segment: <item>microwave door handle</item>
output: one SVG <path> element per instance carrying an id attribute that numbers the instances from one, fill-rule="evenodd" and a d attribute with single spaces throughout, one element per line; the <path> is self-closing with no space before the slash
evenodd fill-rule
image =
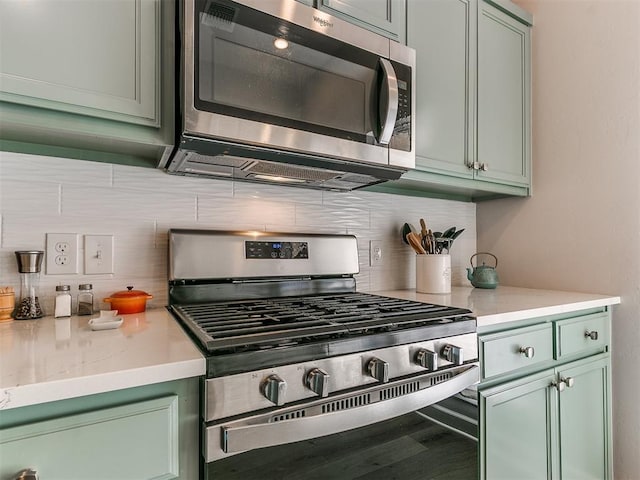
<path id="1" fill-rule="evenodd" d="M 479 380 L 479 367 L 474 364 L 464 367 L 450 379 L 423 389 L 393 398 L 342 410 L 310 416 L 303 416 L 283 421 L 271 422 L 267 420 L 246 422 L 238 420 L 229 424 L 207 428 L 205 434 L 205 458 L 207 462 L 232 454 L 265 447 L 285 444 L 332 434 L 372 424 L 414 411 L 455 395 Z M 391 384 L 384 385 L 392 388 Z"/>
<path id="2" fill-rule="evenodd" d="M 380 134 L 377 142 L 382 145 L 387 145 L 391 139 L 395 125 L 398 108 L 398 84 L 395 71 L 390 61 L 384 58 L 380 58 L 379 61 L 382 68 L 382 72 L 384 80 L 379 93 L 379 122 L 381 126 Z"/>

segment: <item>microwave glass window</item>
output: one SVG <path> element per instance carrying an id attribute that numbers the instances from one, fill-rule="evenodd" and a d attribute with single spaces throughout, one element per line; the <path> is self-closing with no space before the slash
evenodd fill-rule
<path id="1" fill-rule="evenodd" d="M 367 126 L 365 122 L 363 106 L 371 89 L 370 73 L 355 75 L 355 66 L 351 65 L 351 71 L 335 59 L 318 59 L 316 65 L 305 63 L 319 56 L 318 52 L 290 43 L 286 50 L 277 50 L 273 43 L 273 38 L 267 38 L 264 46 L 274 49 L 272 53 L 263 48 L 243 45 L 215 37 L 212 47 L 213 58 L 205 57 L 201 59 L 200 81 L 199 96 L 201 100 L 297 121 L 362 134 L 366 133 Z M 341 96 L 335 96 L 336 91 L 341 92 Z"/>
<path id="2" fill-rule="evenodd" d="M 339 137 L 366 143 L 375 143 L 373 130 L 378 128 L 376 117 L 378 99 L 376 89 L 379 72 L 377 56 L 366 51 L 349 48 L 320 34 L 310 35 L 308 31 L 295 33 L 302 28 L 271 17 L 272 21 L 264 21 L 265 15 L 253 18 L 243 10 L 243 15 L 238 15 L 232 24 L 211 21 L 210 15 L 200 12 L 197 30 L 195 104 L 197 109 Z"/>

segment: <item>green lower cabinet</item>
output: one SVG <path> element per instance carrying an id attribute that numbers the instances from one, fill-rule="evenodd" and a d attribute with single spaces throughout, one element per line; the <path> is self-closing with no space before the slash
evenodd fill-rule
<path id="1" fill-rule="evenodd" d="M 612 479 L 611 459 L 609 354 L 600 354 L 585 359 L 491 387 L 479 390 L 480 426 L 480 478 L 489 480 L 502 479 L 556 479 L 569 480 Z"/>
<path id="2" fill-rule="evenodd" d="M 612 478 L 611 454 L 609 413 L 610 409 L 609 402 L 609 359 L 603 359 L 595 362 L 577 362 L 559 369 L 559 378 L 564 380 L 567 386 L 559 395 L 560 451 L 560 477 L 564 480 L 596 480 Z"/>
<path id="3" fill-rule="evenodd" d="M 22 470 L 34 469 L 42 480 L 91 480 L 199 479 L 199 379 L 190 379 L 30 406 L 0 412 L 0 479 L 15 479 Z"/>
<path id="4" fill-rule="evenodd" d="M 557 438 L 556 428 L 557 420 L 555 405 L 557 401 L 555 389 L 550 387 L 556 378 L 552 369 L 542 373 L 480 392 L 479 400 L 480 414 L 480 479 L 499 480 L 528 479 L 537 480 L 551 477 L 552 454 Z"/>

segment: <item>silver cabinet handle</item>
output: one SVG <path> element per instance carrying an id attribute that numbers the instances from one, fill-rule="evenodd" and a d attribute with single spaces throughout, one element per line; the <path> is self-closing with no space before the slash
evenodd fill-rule
<path id="1" fill-rule="evenodd" d="M 272 402 L 278 406 L 284 405 L 284 399 L 286 391 L 286 382 L 281 378 L 277 375 L 273 374 L 268 377 L 263 383 L 262 388 L 262 392 L 265 397 Z"/>
<path id="2" fill-rule="evenodd" d="M 561 380 L 560 381 L 564 383 L 568 388 L 572 388 L 573 387 L 575 383 L 575 379 L 572 377 L 567 377 L 565 378 L 561 378 Z"/>
<path id="3" fill-rule="evenodd" d="M 473 169 L 476 170 L 488 171 L 489 170 L 489 166 L 488 163 L 472 162 L 474 163 L 469 164 L 468 167 Z"/>
<path id="4" fill-rule="evenodd" d="M 13 479 L 16 480 L 38 480 L 37 470 L 36 472 L 33 468 L 27 468 L 17 473 L 17 476 Z"/>
<path id="5" fill-rule="evenodd" d="M 399 102 L 398 85 L 396 74 L 391 62 L 381 57 L 379 61 L 383 71 L 386 88 L 383 87 L 380 92 L 379 111 L 379 120 L 381 129 L 378 141 L 381 145 L 386 145 L 390 142 L 395 126 Z"/>
<path id="6" fill-rule="evenodd" d="M 585 333 L 585 337 L 588 338 L 590 338 L 592 340 L 598 340 L 598 332 L 596 331 L 586 331 Z"/>
<path id="7" fill-rule="evenodd" d="M 564 381 L 563 380 L 557 381 L 559 382 L 553 381 L 551 384 L 552 387 L 556 388 L 558 392 L 562 392 L 565 388 L 566 385 Z"/>
<path id="8" fill-rule="evenodd" d="M 519 352 L 519 353 L 523 354 L 526 358 L 533 358 L 535 354 L 535 351 L 533 347 L 520 347 Z"/>

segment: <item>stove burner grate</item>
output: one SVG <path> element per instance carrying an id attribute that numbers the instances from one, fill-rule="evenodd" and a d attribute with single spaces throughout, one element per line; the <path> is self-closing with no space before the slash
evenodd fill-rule
<path id="1" fill-rule="evenodd" d="M 244 351 L 254 349 L 274 348 L 294 344 L 308 343 L 328 338 L 344 338 L 418 327 L 430 324 L 436 325 L 454 322 L 458 317 L 469 318 L 469 310 L 361 293 L 347 293 L 294 297 L 285 297 L 217 302 L 187 305 L 173 305 L 172 309 L 192 330 L 209 351 L 236 349 Z"/>

